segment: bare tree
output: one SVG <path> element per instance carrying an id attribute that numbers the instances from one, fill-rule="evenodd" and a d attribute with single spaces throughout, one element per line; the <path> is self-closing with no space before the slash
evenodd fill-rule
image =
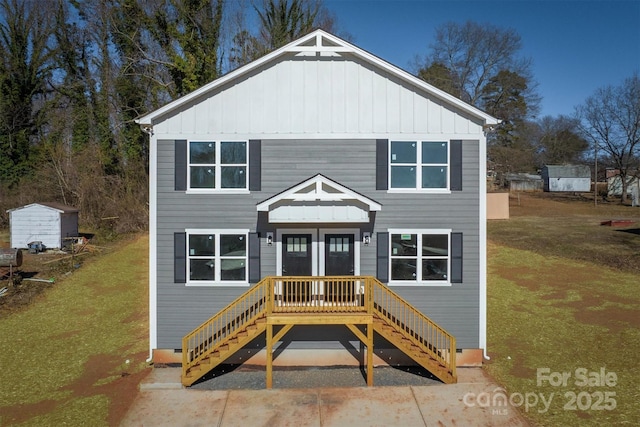
<path id="1" fill-rule="evenodd" d="M 502 71 L 509 71 L 522 77 L 527 81 L 527 91 L 525 95 L 530 113 L 534 111 L 535 88 L 531 74 L 531 60 L 517 56 L 521 46 L 521 38 L 515 30 L 510 28 L 503 29 L 493 25 L 468 21 L 463 24 L 449 22 L 437 28 L 434 42 L 431 46 L 431 51 L 418 71 L 418 75 L 427 81 L 439 87 L 441 85 L 430 81 L 431 77 L 441 82 L 443 89 L 470 104 L 482 108 L 481 99 L 484 87 Z"/>
<path id="2" fill-rule="evenodd" d="M 607 86 L 599 89 L 580 106 L 576 110 L 577 117 L 580 122 L 580 129 L 583 136 L 587 139 L 597 152 L 604 152 L 613 165 L 619 172 L 622 189 L 622 203 L 626 202 L 628 181 L 633 175 L 638 176 L 638 170 L 640 166 L 640 78 L 637 73 L 628 78 L 619 86 Z"/>
<path id="3" fill-rule="evenodd" d="M 323 6 L 322 0 L 261 0 L 259 4 L 253 3 L 253 8 L 260 26 L 257 31 L 251 31 L 245 26 L 241 26 L 234 35 L 229 62 L 232 69 L 252 61 L 308 33 L 317 28 L 321 28 L 330 32 L 336 32 L 337 28 L 335 16 Z M 344 35 L 349 38 L 349 34 Z"/>
<path id="4" fill-rule="evenodd" d="M 537 123 L 538 129 L 534 136 L 540 159 L 540 167 L 544 164 L 567 164 L 579 162 L 589 147 L 588 141 L 579 133 L 578 128 L 579 122 L 574 118 L 561 115 L 557 117 L 545 116 Z"/>

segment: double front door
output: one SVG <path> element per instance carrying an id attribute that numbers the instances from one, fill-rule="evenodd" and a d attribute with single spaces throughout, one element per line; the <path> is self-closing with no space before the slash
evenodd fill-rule
<path id="1" fill-rule="evenodd" d="M 359 240 L 359 230 L 341 230 L 337 231 L 325 230 L 309 230 L 309 232 L 290 231 L 281 233 L 280 238 L 279 274 L 283 276 L 350 276 L 359 275 L 359 248 L 357 244 Z M 305 301 L 320 300 L 327 302 L 339 302 L 353 299 L 357 291 L 354 287 L 352 280 L 334 280 L 315 282 L 307 282 L 296 291 L 297 297 Z"/>
<path id="2" fill-rule="evenodd" d="M 324 234 L 322 242 L 315 242 L 313 234 L 282 234 L 282 276 L 311 276 L 315 275 L 332 276 L 347 276 L 355 274 L 355 265 L 354 234 Z M 314 246 L 322 245 L 322 250 L 314 251 Z M 319 274 L 314 274 L 314 270 L 323 272 Z"/>

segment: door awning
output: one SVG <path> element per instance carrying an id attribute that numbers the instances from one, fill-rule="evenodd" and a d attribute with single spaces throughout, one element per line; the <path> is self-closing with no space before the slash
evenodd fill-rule
<path id="1" fill-rule="evenodd" d="M 257 204 L 257 212 L 268 212 L 269 223 L 368 223 L 370 211 L 381 211 L 381 204 L 322 175 L 318 174 L 272 197 Z"/>

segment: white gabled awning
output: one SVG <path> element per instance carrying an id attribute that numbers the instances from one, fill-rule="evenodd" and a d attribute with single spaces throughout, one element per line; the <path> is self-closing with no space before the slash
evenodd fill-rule
<path id="1" fill-rule="evenodd" d="M 322 175 L 318 174 L 258 204 L 257 212 L 269 212 L 269 223 L 369 223 L 369 212 L 381 210 L 381 204 L 330 179 Z"/>

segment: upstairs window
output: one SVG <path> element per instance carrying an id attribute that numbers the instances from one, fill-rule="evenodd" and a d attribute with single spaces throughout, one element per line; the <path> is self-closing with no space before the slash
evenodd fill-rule
<path id="1" fill-rule="evenodd" d="M 247 189 L 248 182 L 247 175 L 248 154 L 246 141 L 235 142 L 191 141 L 189 145 L 188 161 L 189 175 L 189 189 L 196 190 L 212 190 Z"/>
<path id="2" fill-rule="evenodd" d="M 390 146 L 390 189 L 400 189 L 431 190 L 436 189 L 445 190 L 449 189 L 449 144 L 445 142 L 421 141 L 391 141 Z"/>

